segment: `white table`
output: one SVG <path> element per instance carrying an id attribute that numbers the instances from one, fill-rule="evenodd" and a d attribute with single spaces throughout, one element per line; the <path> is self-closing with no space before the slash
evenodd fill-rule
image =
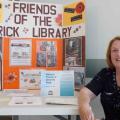
<path id="1" fill-rule="evenodd" d="M 18 119 L 18 116 L 23 115 L 79 115 L 78 106 L 72 105 L 50 105 L 46 104 L 31 106 L 9 106 L 8 104 L 11 98 L 12 97 L 0 96 L 0 116 L 10 115 L 13 116 L 14 120 Z"/>

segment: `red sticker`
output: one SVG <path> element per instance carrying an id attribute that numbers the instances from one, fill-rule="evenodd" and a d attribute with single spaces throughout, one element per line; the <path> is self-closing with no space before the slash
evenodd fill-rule
<path id="1" fill-rule="evenodd" d="M 79 12 L 79 14 L 83 12 L 85 8 L 84 4 L 81 2 L 76 5 L 76 9 L 75 9 L 78 14 Z"/>

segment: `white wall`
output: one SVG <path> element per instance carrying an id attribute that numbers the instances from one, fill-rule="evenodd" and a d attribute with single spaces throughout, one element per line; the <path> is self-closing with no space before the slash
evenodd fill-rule
<path id="1" fill-rule="evenodd" d="M 86 0 L 86 58 L 89 59 L 105 59 L 106 49 L 107 46 L 110 39 L 117 35 L 120 35 L 120 0 Z M 74 2 L 80 0 L 19 0 L 22 1 L 27 1 L 42 2 L 66 4 Z"/>
<path id="2" fill-rule="evenodd" d="M 92 59 L 104 59 L 105 57 L 106 52 L 106 48 L 110 39 L 117 35 L 120 35 L 120 4 L 120 0 L 86 0 L 86 30 L 87 40 L 86 44 L 87 58 Z"/>

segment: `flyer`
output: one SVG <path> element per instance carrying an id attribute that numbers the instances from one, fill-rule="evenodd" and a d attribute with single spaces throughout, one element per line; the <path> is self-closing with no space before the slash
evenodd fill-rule
<path id="1" fill-rule="evenodd" d="M 36 69 L 32 69 L 28 70 L 20 70 L 20 89 L 37 89 L 35 90 L 40 89 L 40 80 L 41 76 L 40 78 L 41 74 L 41 71 Z"/>
<path id="2" fill-rule="evenodd" d="M 17 40 L 13 39 L 10 41 L 10 65 L 13 66 L 20 66 L 20 65 L 24 66 L 22 65 L 26 66 L 30 66 L 31 65 L 31 61 L 33 60 L 31 60 L 32 56 L 31 58 L 32 54 L 32 42 L 29 40 L 19 40 L 21 39 Z"/>
<path id="3" fill-rule="evenodd" d="M 59 96 L 60 94 L 60 90 L 59 86 L 60 84 L 60 80 L 59 71 L 42 71 L 41 74 L 41 85 L 40 83 L 41 87 L 41 96 Z"/>
<path id="4" fill-rule="evenodd" d="M 41 74 L 41 95 L 44 96 L 74 96 L 74 71 L 42 71 Z"/>

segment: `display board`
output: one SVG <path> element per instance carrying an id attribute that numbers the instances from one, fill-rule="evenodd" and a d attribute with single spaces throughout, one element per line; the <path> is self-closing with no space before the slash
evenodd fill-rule
<path id="1" fill-rule="evenodd" d="M 2 65 L 2 89 L 18 89 L 22 88 L 33 89 L 40 89 L 37 84 L 40 84 L 40 78 L 39 70 L 47 70 L 52 71 L 65 70 L 63 69 L 70 70 L 74 70 L 75 84 L 78 89 L 83 82 L 85 77 L 85 4 L 84 0 L 70 4 L 65 6 L 61 4 L 36 3 L 32 2 L 22 2 L 11 0 L 13 1 L 7 0 L 3 0 L 5 1 L 0 1 L 1 6 L 0 10 L 0 33 L 2 50 L 2 61 L 1 59 Z M 25 77 L 30 81 L 34 83 L 34 85 L 27 81 L 27 84 L 22 85 L 21 79 Z M 30 80 L 30 78 L 35 78 L 35 80 Z"/>

